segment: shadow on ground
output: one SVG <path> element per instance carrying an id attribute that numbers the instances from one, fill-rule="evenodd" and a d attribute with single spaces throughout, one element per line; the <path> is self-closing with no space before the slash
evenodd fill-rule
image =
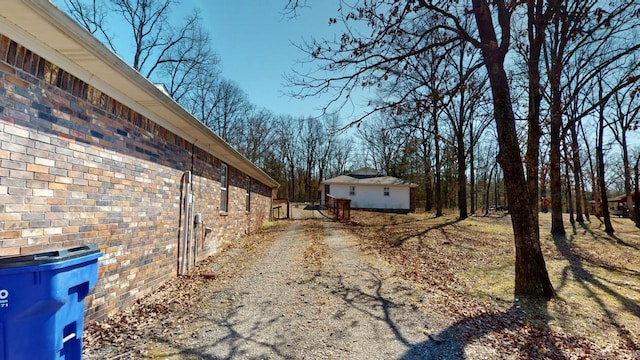
<path id="1" fill-rule="evenodd" d="M 385 280 L 377 269 L 367 266 L 356 269 L 368 279 L 369 286 L 365 288 L 350 285 L 349 275 L 342 273 L 316 273 L 306 279 L 314 287 L 325 287 L 325 293 L 330 293 L 333 302 L 343 304 L 346 311 L 356 312 L 362 321 L 374 321 L 381 324 L 392 334 L 392 338 L 407 348 L 399 359 L 473 359 L 478 342 L 484 346 L 484 357 L 543 358 L 563 360 L 571 358 L 572 348 L 595 352 L 594 344 L 586 343 L 584 339 L 554 332 L 549 329 L 550 318 L 547 302 L 522 299 L 515 301 L 508 309 L 501 311 L 489 311 L 462 317 L 442 330 L 422 336 L 423 341 L 416 341 L 407 333 L 404 315 L 413 310 L 407 305 L 394 300 L 394 296 L 384 292 Z M 161 334 L 153 338 L 159 348 L 148 356 L 155 358 L 227 359 L 232 358 L 259 359 L 266 358 L 300 358 L 302 345 L 317 349 L 327 344 L 321 342 L 308 344 L 311 333 L 297 330 L 291 325 L 306 319 L 297 319 L 289 314 L 272 314 L 273 299 L 266 299 L 260 303 L 259 316 L 245 317 L 239 315 L 242 310 L 242 304 L 231 304 L 221 317 L 209 315 L 199 321 L 198 332 L 190 334 L 180 334 L 178 341 L 174 335 Z M 553 239 L 559 251 L 570 263 L 562 272 L 563 279 L 559 287 L 563 286 L 569 276 L 574 277 L 601 307 L 611 323 L 615 325 L 621 338 L 625 340 L 628 349 L 639 349 L 639 345 L 624 327 L 616 322 L 616 316 L 593 289 L 597 289 L 613 297 L 631 314 L 640 320 L 640 305 L 604 283 L 585 268 L 585 260 L 572 248 L 571 239 L 556 235 Z M 193 346 L 189 338 L 207 338 L 206 345 Z M 453 221 L 424 230 L 429 232 L 457 222 Z M 333 315 L 337 320 L 342 316 L 342 310 Z M 252 350 L 246 350 L 249 343 Z"/>
<path id="2" fill-rule="evenodd" d="M 554 235 L 553 239 L 560 253 L 569 261 L 569 265 L 563 269 L 561 287 L 566 283 L 568 277 L 572 275 L 576 282 L 580 284 L 584 290 L 588 292 L 591 299 L 597 303 L 606 315 L 609 321 L 616 329 L 620 338 L 624 340 L 629 348 L 640 350 L 640 344 L 636 343 L 630 333 L 617 320 L 617 315 L 607 306 L 607 302 L 597 293 L 593 289 L 597 289 L 612 297 L 616 301 L 628 312 L 640 320 L 640 305 L 632 299 L 621 294 L 608 286 L 585 268 L 585 260 L 577 253 L 571 245 L 571 240 L 562 235 Z M 606 267 L 608 271 L 619 272 L 628 272 L 632 270 L 615 268 L 611 266 L 590 262 L 591 266 Z"/>
<path id="3" fill-rule="evenodd" d="M 354 269 L 366 278 L 366 287 L 350 285 L 349 275 L 340 273 L 316 275 L 307 280 L 315 288 L 326 288 L 320 293 L 331 294 L 330 302 L 344 306 L 336 306 L 336 314 L 326 314 L 335 321 L 334 336 L 339 339 L 347 337 L 351 329 L 375 323 L 386 329 L 376 329 L 392 336 L 379 338 L 372 337 L 373 341 L 400 342 L 407 350 L 394 359 L 458 359 L 475 358 L 473 350 L 468 356 L 468 347 L 476 341 L 489 335 L 495 336 L 505 332 L 518 332 L 517 341 L 506 350 L 504 343 L 489 344 L 518 358 L 534 358 L 567 359 L 556 345 L 559 339 L 545 331 L 548 320 L 545 302 L 540 303 L 519 301 L 505 311 L 486 313 L 465 317 L 439 332 L 420 336 L 424 341 L 414 341 L 418 324 L 406 324 L 416 319 L 410 311 L 417 311 L 405 303 L 393 300 L 403 288 L 390 288 L 378 270 L 369 266 L 361 266 Z M 213 316 L 201 320 L 200 332 L 180 335 L 180 340 L 168 335 L 156 336 L 153 340 L 159 344 L 158 351 L 148 354 L 154 358 L 227 359 L 232 358 L 258 359 L 267 358 L 293 359 L 302 357 L 301 348 L 313 351 L 326 347 L 339 348 L 340 344 L 331 343 L 332 338 L 315 333 L 317 342 L 309 343 L 309 339 L 314 337 L 314 328 L 307 331 L 295 331 L 296 317 L 290 314 L 275 314 L 271 311 L 274 300 L 266 299 L 260 303 L 259 316 L 247 317 L 242 315 L 243 308 L 242 304 L 233 304 L 221 319 Z M 211 338 L 202 346 L 192 346 L 189 339 L 183 340 L 185 336 Z M 382 354 L 349 354 L 344 358 L 381 358 Z M 358 320 L 339 324 L 343 317 Z M 535 314 L 536 328 L 528 324 L 533 320 L 531 314 Z M 568 338 L 577 347 L 580 340 Z M 215 327 L 215 336 L 206 335 Z M 503 357 L 500 352 L 492 355 Z M 487 345 L 486 338 L 481 341 Z"/>

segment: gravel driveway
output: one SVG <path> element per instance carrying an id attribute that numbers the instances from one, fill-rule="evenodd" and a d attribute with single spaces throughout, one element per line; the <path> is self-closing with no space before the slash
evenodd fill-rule
<path id="1" fill-rule="evenodd" d="M 171 320 L 166 320 L 167 330 L 140 337 L 143 348 L 136 357 L 176 359 L 366 359 L 459 358 L 458 350 L 436 336 L 428 337 L 437 326 L 418 309 L 420 302 L 425 300 L 425 294 L 393 275 L 393 270 L 389 265 L 362 251 L 356 240 L 336 223 L 326 220 L 290 221 L 280 230 L 273 241 L 241 271 L 225 281 L 214 281 L 212 286 L 203 286 L 201 300 L 185 312 L 187 320 L 180 326 L 171 327 Z M 223 261 L 211 264 L 214 273 L 222 266 L 230 266 Z M 107 354 L 98 354 L 104 358 Z"/>

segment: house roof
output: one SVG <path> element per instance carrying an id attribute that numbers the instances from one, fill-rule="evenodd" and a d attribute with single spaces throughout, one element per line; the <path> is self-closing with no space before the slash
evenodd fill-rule
<path id="1" fill-rule="evenodd" d="M 381 176 L 381 174 L 375 169 L 368 167 L 364 167 L 350 173 L 349 175 L 354 176 Z"/>
<path id="2" fill-rule="evenodd" d="M 619 202 L 626 201 L 626 194 L 622 194 L 620 195 L 609 199 L 608 202 Z M 636 193 L 632 193 L 630 194 L 632 198 L 640 198 L 640 192 Z"/>
<path id="3" fill-rule="evenodd" d="M 417 187 L 418 185 L 414 183 L 394 177 L 381 175 L 374 169 L 368 168 L 362 168 L 349 174 L 336 177 L 322 181 L 322 184 L 360 185 L 367 185 L 371 186 L 380 185 L 398 186 L 405 187 Z"/>
<path id="4" fill-rule="evenodd" d="M 277 187 L 278 183 L 247 159 L 160 89 L 115 54 L 65 13 L 47 0 L 15 0 L 3 2 L 0 11 L 0 32 L 72 74 L 81 80 L 103 92 L 142 115 L 257 180 L 273 188 Z"/>

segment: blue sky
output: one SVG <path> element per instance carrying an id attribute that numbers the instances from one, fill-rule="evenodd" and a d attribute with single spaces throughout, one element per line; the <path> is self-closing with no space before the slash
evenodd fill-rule
<path id="1" fill-rule="evenodd" d="M 235 82 L 248 96 L 250 102 L 260 108 L 266 108 L 277 114 L 287 114 L 295 116 L 319 116 L 330 97 L 320 98 L 293 99 L 284 94 L 291 89 L 285 86 L 284 74 L 289 73 L 298 60 L 304 58 L 304 54 L 291 43 L 300 44 L 302 40 L 332 38 L 341 31 L 338 25 L 329 25 L 328 18 L 336 16 L 340 0 L 309 0 L 308 5 L 299 11 L 298 16 L 293 18 L 284 14 L 284 10 L 289 0 L 178 0 L 179 4 L 174 10 L 173 20 L 180 21 L 194 9 L 198 9 L 203 25 L 210 35 L 212 47 L 220 59 L 220 68 L 222 76 Z M 61 9 L 65 8 L 64 0 L 53 0 Z M 117 28 L 114 19 L 110 19 L 110 29 Z M 351 109 L 340 113 L 351 114 L 355 112 Z M 129 61 L 127 54 L 120 54 L 125 60 Z M 348 120 L 343 114 L 343 124 Z M 115 45 L 123 52 L 122 46 Z"/>
<path id="2" fill-rule="evenodd" d="M 236 82 L 247 94 L 251 102 L 259 107 L 267 108 L 278 114 L 290 114 L 296 116 L 317 115 L 327 99 L 312 98 L 303 100 L 292 99 L 282 93 L 287 91 L 283 74 L 290 72 L 292 65 L 304 56 L 291 42 L 299 43 L 304 39 L 333 37 L 333 33 L 340 30 L 335 26 L 329 26 L 328 17 L 336 16 L 339 2 L 333 0 L 311 1 L 309 7 L 302 9 L 298 17 L 292 19 L 283 15 L 283 10 L 288 0 L 195 0 L 192 5 L 200 10 L 204 24 L 211 34 L 213 48 L 221 59 L 221 68 L 223 76 Z M 190 2 L 184 1 L 184 6 Z"/>

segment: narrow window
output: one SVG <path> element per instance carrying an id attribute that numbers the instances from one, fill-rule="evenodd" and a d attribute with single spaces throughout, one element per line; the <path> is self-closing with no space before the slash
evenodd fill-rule
<path id="1" fill-rule="evenodd" d="M 355 195 L 355 186 L 350 186 L 350 192 L 349 190 L 350 195 Z"/>
<path id="2" fill-rule="evenodd" d="M 221 167 L 220 176 L 221 197 L 220 198 L 220 212 L 228 212 L 228 194 L 227 165 L 223 163 Z"/>
<path id="3" fill-rule="evenodd" d="M 245 180 L 246 184 L 245 183 L 246 191 L 246 211 L 249 212 L 250 212 L 251 208 L 251 179 L 248 175 Z"/>
<path id="4" fill-rule="evenodd" d="M 384 196 L 389 196 L 389 187 L 384 187 L 383 192 L 384 192 Z"/>

